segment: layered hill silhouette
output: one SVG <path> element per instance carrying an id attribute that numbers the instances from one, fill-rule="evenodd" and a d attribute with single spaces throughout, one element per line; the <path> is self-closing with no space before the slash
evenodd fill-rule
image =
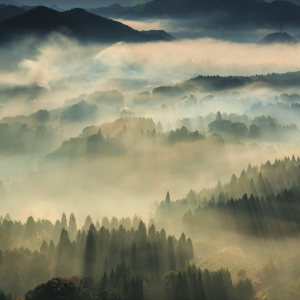
<path id="1" fill-rule="evenodd" d="M 32 9 L 11 19 L 4 21 L 0 23 L 0 41 L 3 43 L 10 41 L 17 38 L 22 38 L 26 36 L 37 36 L 41 38 L 45 38 L 49 34 L 54 31 L 60 32 L 70 37 L 78 39 L 80 42 L 103 43 L 110 43 L 122 41 L 127 42 L 140 42 L 165 41 L 166 39 L 159 35 L 152 34 L 152 35 L 142 33 L 128 26 L 116 21 L 97 16 L 82 9 L 78 9 L 78 8 L 67 11 L 61 12 L 41 6 Z"/>
<path id="2" fill-rule="evenodd" d="M 7 20 L 22 14 L 26 12 L 26 10 L 20 7 L 15 6 L 11 5 L 0 5 L 0 22 Z"/>
<path id="3" fill-rule="evenodd" d="M 212 27 L 220 27 L 218 26 L 232 27 L 236 26 L 243 27 L 266 27 L 279 28 L 280 26 L 295 27 L 300 27 L 300 6 L 287 1 L 274 1 L 270 3 L 258 0 L 201 0 L 197 1 L 191 0 L 154 0 L 144 4 L 137 5 L 122 13 L 119 17 L 130 19 L 155 18 L 189 18 L 202 16 L 206 25 Z M 197 20 L 201 23 L 201 19 Z"/>
<path id="4" fill-rule="evenodd" d="M 117 3 L 116 3 L 106 7 L 92 8 L 86 10 L 97 15 L 109 18 L 115 18 L 119 15 L 123 14 L 124 13 L 131 8 L 129 7 L 124 7 L 121 5 Z"/>
<path id="5" fill-rule="evenodd" d="M 263 45 L 274 44 L 278 43 L 285 44 L 294 44 L 298 43 L 298 41 L 287 33 L 286 32 L 282 33 L 281 32 L 277 32 L 268 35 L 258 42 Z"/>

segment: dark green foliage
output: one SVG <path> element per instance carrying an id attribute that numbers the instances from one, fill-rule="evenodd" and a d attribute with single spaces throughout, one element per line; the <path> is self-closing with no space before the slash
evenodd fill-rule
<path id="1" fill-rule="evenodd" d="M 52 153 L 48 154 L 45 158 L 44 163 L 46 163 L 51 160 L 69 158 L 84 157 L 84 156 L 93 158 L 97 155 L 101 156 L 106 155 L 110 156 L 121 155 L 124 151 L 124 146 L 121 140 L 116 138 L 103 137 L 99 127 L 97 133 L 89 136 L 81 135 L 78 137 L 74 138 L 64 141 L 60 147 Z"/>
<path id="2" fill-rule="evenodd" d="M 50 114 L 49 111 L 45 110 L 41 110 L 43 109 L 39 110 L 34 114 L 33 115 L 34 119 L 38 122 L 43 123 L 47 123 L 50 118 Z"/>
<path id="3" fill-rule="evenodd" d="M 57 221 L 55 225 L 44 220 L 35 221 L 30 217 L 26 225 L 4 220 L 0 228 L 15 237 L 15 229 L 27 228 L 28 240 L 23 241 L 32 244 L 37 243 L 39 252 L 22 248 L 0 252 L 0 277 L 1 287 L 8 291 L 15 292 L 21 295 L 27 290 L 48 280 L 52 277 L 58 277 L 78 275 L 86 275 L 98 281 L 106 271 L 107 277 L 103 283 L 105 288 L 113 285 L 117 282 L 118 289 L 123 289 L 124 276 L 130 278 L 145 274 L 156 281 L 166 272 L 173 270 L 184 269 L 187 264 L 193 257 L 193 248 L 191 240 L 182 235 L 180 242 L 173 237 L 167 237 L 164 230 L 158 232 L 153 224 L 147 231 L 145 224 L 136 216 L 133 220 L 112 218 L 111 223 L 107 218 L 102 221 L 109 226 L 119 228 L 109 230 L 102 226 L 98 231 L 92 223 L 92 219 L 88 216 L 83 228 L 89 227 L 87 231 L 83 229 L 77 232 L 75 240 L 71 241 L 67 230 L 61 227 L 61 222 Z M 75 226 L 75 217 L 69 217 L 73 224 L 71 228 Z M 56 237 L 58 228 L 61 230 L 59 238 Z M 47 239 L 40 240 L 39 236 L 43 236 Z M 63 216 L 62 223 L 67 223 Z M 56 247 L 54 240 L 59 240 Z M 45 226 L 41 227 L 41 221 Z"/>
<path id="4" fill-rule="evenodd" d="M 86 246 L 84 256 L 84 275 L 94 278 L 95 276 L 97 261 L 97 240 L 95 239 L 95 235 L 92 230 L 89 230 L 87 237 Z"/>
<path id="5" fill-rule="evenodd" d="M 129 300 L 130 298 L 121 292 L 117 290 L 113 289 L 103 289 L 105 290 L 101 290 L 98 296 L 98 299 L 101 300 Z"/>
<path id="6" fill-rule="evenodd" d="M 163 288 L 163 295 L 162 299 L 170 299 L 194 300 L 198 299 L 209 300 L 228 300 L 235 299 L 236 287 L 232 284 L 231 275 L 227 269 L 221 269 L 217 271 L 211 271 L 205 270 L 203 271 L 194 267 L 189 266 L 187 271 L 179 272 L 171 272 L 165 275 L 162 280 Z M 249 286 L 245 285 L 240 289 L 246 294 L 251 287 L 253 291 L 252 283 L 249 279 Z M 252 293 L 247 299 L 253 299 L 253 294 Z"/>
<path id="7" fill-rule="evenodd" d="M 165 201 L 166 204 L 170 204 L 170 195 L 168 190 Z"/>
<path id="8" fill-rule="evenodd" d="M 200 215 L 196 217 L 192 215 L 196 212 L 202 214 L 209 220 L 211 218 L 205 214 L 207 211 L 214 212 L 217 225 L 218 219 L 217 212 L 227 211 L 232 210 L 230 217 L 239 216 L 239 211 L 234 208 L 248 207 L 240 211 L 240 214 L 245 214 L 250 211 L 255 214 L 258 222 L 259 218 L 266 215 L 267 216 L 279 218 L 279 220 L 288 220 L 288 215 L 291 214 L 293 220 L 297 220 L 295 211 L 299 209 L 297 205 L 297 190 L 300 184 L 300 159 L 294 156 L 291 158 L 286 157 L 284 160 L 276 160 L 272 165 L 269 161 L 259 167 L 249 165 L 247 170 L 243 170 L 240 176 L 232 175 L 230 182 L 222 185 L 220 181 L 214 188 L 206 188 L 197 193 L 190 191 L 186 198 L 175 201 L 171 201 L 167 206 L 164 200 L 158 206 L 155 217 L 159 221 L 171 219 L 175 219 L 179 222 L 183 221 L 184 231 L 189 230 L 189 234 L 194 234 L 195 222 L 202 222 L 209 225 L 209 221 L 201 220 Z M 238 228 L 243 230 L 239 223 Z M 272 209 L 275 204 L 276 210 Z M 271 229 L 274 227 L 269 223 Z M 233 225 L 231 229 L 237 228 Z M 257 225 L 261 228 L 261 223 Z"/>
<path id="9" fill-rule="evenodd" d="M 71 281 L 67 280 L 64 278 L 55 278 L 50 281 L 46 283 L 36 287 L 35 289 L 26 293 L 25 298 L 27 300 L 51 300 L 55 299 L 60 300 L 72 300 L 75 295 L 75 287 Z"/>
<path id="10" fill-rule="evenodd" d="M 209 131 L 212 133 L 217 133 L 237 139 L 241 138 L 245 136 L 248 130 L 246 125 L 242 123 L 238 122 L 232 123 L 231 121 L 227 120 L 222 120 L 218 121 L 216 120 L 208 125 Z"/>
<path id="11" fill-rule="evenodd" d="M 210 201 L 207 206 L 203 207 L 199 206 L 192 215 L 187 211 L 188 217 L 184 216 L 183 220 L 185 229 L 188 231 L 195 232 L 197 228 L 201 228 L 201 234 L 209 236 L 214 232 L 215 237 L 220 231 L 220 236 L 226 232 L 236 232 L 245 235 L 250 235 L 265 238 L 282 238 L 286 236 L 298 235 L 300 230 L 300 201 L 300 187 L 289 190 L 285 190 L 276 196 L 272 195 L 260 199 L 251 195 L 249 198 L 246 193 L 242 198 L 235 200 L 232 199 L 225 202 L 219 202 L 215 204 Z M 190 221 L 191 217 L 193 221 Z"/>
<path id="12" fill-rule="evenodd" d="M 90 104 L 85 101 L 82 101 L 77 104 L 75 104 L 69 107 L 62 111 L 60 119 L 60 123 L 62 124 L 70 122 L 81 122 L 85 120 L 90 119 L 88 120 L 95 118 L 97 110 L 97 106 L 93 104 Z"/>
<path id="13" fill-rule="evenodd" d="M 248 278 L 244 278 L 246 279 L 239 279 L 235 285 L 235 290 L 236 298 L 240 300 L 249 300 L 254 298 L 255 293 L 251 280 Z"/>
<path id="14" fill-rule="evenodd" d="M 222 121 L 222 117 L 220 112 L 218 110 L 215 121 Z"/>
<path id="15" fill-rule="evenodd" d="M 199 132 L 197 131 L 193 132 L 189 132 L 186 127 L 183 126 L 182 128 L 178 129 L 178 128 L 174 131 L 170 131 L 168 138 L 168 142 L 171 143 L 187 141 L 195 141 L 199 140 L 204 139 L 204 135 L 199 134 Z"/>
<path id="16" fill-rule="evenodd" d="M 72 277 L 54 278 L 47 282 L 38 286 L 25 294 L 25 300 L 95 300 L 95 287 L 93 282 L 90 278 L 82 276 L 74 276 Z"/>
<path id="17" fill-rule="evenodd" d="M 36 229 L 35 222 L 32 216 L 30 216 L 27 220 L 25 227 L 24 236 L 24 240 L 32 240 L 36 239 L 37 231 Z"/>
<path id="18" fill-rule="evenodd" d="M 253 114 L 253 118 L 250 117 L 244 114 L 242 115 L 231 113 L 230 114 L 217 112 L 216 114 L 212 113 L 205 116 L 199 116 L 192 118 L 185 118 L 181 120 L 178 120 L 176 125 L 178 128 L 185 127 L 190 131 L 196 130 L 200 132 L 206 132 L 208 127 L 211 132 L 217 132 L 227 138 L 235 139 L 240 138 L 247 139 L 262 139 L 265 141 L 278 141 L 290 139 L 292 134 L 296 136 L 298 129 L 296 125 L 290 123 L 294 118 L 284 118 L 284 125 L 282 124 L 283 114 L 276 114 L 276 118 L 264 114 L 263 112 L 258 114 Z M 282 107 L 274 110 L 274 112 L 281 112 Z M 247 132 L 247 128 L 249 128 L 248 134 Z"/>
<path id="19" fill-rule="evenodd" d="M 75 217 L 73 213 L 71 213 L 69 221 L 68 231 L 69 233 L 70 239 L 73 240 L 76 238 L 77 230 L 77 226 Z"/>
<path id="20" fill-rule="evenodd" d="M 70 258 L 72 257 L 72 245 L 68 235 L 68 232 L 63 228 L 61 233 L 60 240 L 57 247 L 57 259 L 56 276 L 63 276 L 70 275 L 70 272 L 72 268 L 72 263 Z"/>
<path id="21" fill-rule="evenodd" d="M 175 272 L 176 268 L 175 252 L 174 249 L 173 239 L 170 235 L 168 238 L 167 249 L 168 265 L 168 269 Z"/>
<path id="22" fill-rule="evenodd" d="M 65 212 L 64 214 L 63 212 L 61 220 L 61 224 L 62 228 L 66 229 L 67 230 L 68 229 L 67 224 L 67 220 Z"/>

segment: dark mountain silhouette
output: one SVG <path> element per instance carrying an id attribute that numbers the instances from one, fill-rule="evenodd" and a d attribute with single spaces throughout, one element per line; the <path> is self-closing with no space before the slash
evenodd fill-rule
<path id="1" fill-rule="evenodd" d="M 125 13 L 128 9 L 131 9 L 128 7 L 124 7 L 121 5 L 117 3 L 116 3 L 106 7 L 92 8 L 86 10 L 97 15 L 109 18 L 114 18 L 121 14 Z"/>
<path id="2" fill-rule="evenodd" d="M 232 28 L 239 27 L 269 28 L 292 27 L 300 27 L 300 7 L 288 1 L 274 1 L 270 3 L 257 0 L 201 0 L 197 1 L 191 0 L 153 0 L 153 1 L 135 6 L 120 15 L 120 17 L 130 19 L 155 18 L 180 18 L 189 19 L 193 18 L 197 19 L 199 25 L 210 27 L 218 27 L 223 26 Z M 202 18 L 198 19 L 200 15 Z"/>
<path id="3" fill-rule="evenodd" d="M 282 33 L 281 32 L 277 32 L 268 35 L 265 37 L 260 41 L 259 40 L 259 44 L 274 44 L 278 43 L 287 44 L 294 44 L 298 43 L 298 41 L 287 33 L 286 32 Z"/>
<path id="4" fill-rule="evenodd" d="M 26 12 L 27 11 L 19 7 L 11 5 L 4 5 L 1 7 L 0 5 L 0 22 L 7 20 L 22 14 Z"/>
<path id="5" fill-rule="evenodd" d="M 77 39 L 82 42 L 103 43 L 110 43 L 122 41 L 127 42 L 139 42 L 160 41 L 167 40 L 162 37 L 157 35 L 148 35 L 135 30 L 128 26 L 121 23 L 92 14 L 82 9 L 78 9 L 78 8 L 63 12 L 59 12 L 45 7 L 37 7 L 23 14 L 6 21 L 0 23 L 0 41 L 7 42 L 15 38 L 22 38 L 28 35 L 34 35 L 44 39 L 49 33 L 56 31 L 60 32 L 66 35 Z"/>
<path id="6" fill-rule="evenodd" d="M 168 33 L 163 30 L 150 30 L 146 31 L 140 31 L 143 33 L 152 35 L 154 34 L 159 35 L 166 39 L 170 41 L 176 40 L 176 38 L 172 36 L 172 35 Z"/>

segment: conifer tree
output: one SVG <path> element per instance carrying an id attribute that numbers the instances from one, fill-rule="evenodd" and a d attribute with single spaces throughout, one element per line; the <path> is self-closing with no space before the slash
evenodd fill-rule
<path id="1" fill-rule="evenodd" d="M 171 203 L 169 191 L 168 190 L 165 200 L 165 204 L 169 205 Z"/>
<path id="2" fill-rule="evenodd" d="M 67 225 L 67 221 L 66 214 L 64 213 L 62 214 L 61 223 L 61 227 L 67 230 L 68 229 Z"/>
<path id="3" fill-rule="evenodd" d="M 86 241 L 86 245 L 84 253 L 84 275 L 94 278 L 95 278 L 96 273 L 97 255 L 97 247 L 94 234 L 92 230 L 89 230 Z"/>
<path id="4" fill-rule="evenodd" d="M 71 240 L 75 240 L 77 233 L 77 225 L 75 217 L 73 213 L 70 214 L 68 230 L 69 234 Z"/>
<path id="5" fill-rule="evenodd" d="M 57 261 L 56 276 L 60 277 L 64 276 L 69 275 L 70 267 L 70 261 L 71 263 L 70 254 L 72 245 L 68 235 L 68 232 L 63 228 L 61 232 L 60 239 L 60 240 L 57 247 Z"/>
<path id="6" fill-rule="evenodd" d="M 174 248 L 173 239 L 170 235 L 168 238 L 167 247 L 168 266 L 168 270 L 171 271 L 176 271 L 176 266 L 175 253 Z"/>
<path id="7" fill-rule="evenodd" d="M 29 216 L 25 225 L 24 237 L 24 241 L 25 240 L 29 242 L 34 243 L 36 241 L 37 235 L 37 231 L 35 222 L 32 216 L 30 216 L 30 218 Z"/>

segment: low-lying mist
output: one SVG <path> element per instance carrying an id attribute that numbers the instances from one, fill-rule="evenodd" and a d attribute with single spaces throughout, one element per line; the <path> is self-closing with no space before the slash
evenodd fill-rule
<path id="1" fill-rule="evenodd" d="M 11 158 L 9 166 L 2 170 L 2 178 L 3 184 L 2 191 L 4 200 L 1 206 L 2 211 L 9 212 L 13 218 L 25 219 L 29 214 L 37 218 L 47 217 L 53 220 L 59 216 L 62 210 L 68 213 L 74 212 L 81 221 L 88 213 L 94 218 L 110 217 L 115 216 L 120 217 L 124 215 L 131 216 L 137 214 L 147 220 L 153 216 L 155 205 L 164 198 L 166 191 L 170 191 L 175 199 L 179 199 L 185 196 L 190 189 L 198 190 L 215 186 L 218 181 L 227 182 L 233 173 L 240 174 L 241 170 L 247 168 L 249 162 L 255 165 L 287 155 L 291 155 L 297 151 L 297 144 L 285 144 L 274 146 L 270 145 L 252 146 L 251 142 L 243 143 L 236 143 L 224 142 L 221 136 L 208 136 L 195 140 L 171 141 L 168 133 L 153 135 L 122 131 L 115 134 L 97 135 L 80 136 L 64 142 L 62 146 L 52 153 L 39 159 L 28 160 L 28 173 L 24 172 L 25 168 L 12 172 L 15 163 Z M 101 132 L 106 132 L 103 126 Z"/>
<path id="2" fill-rule="evenodd" d="M 17 49 L 12 54 L 8 53 L 7 48 L 0 49 L 1 55 L 0 63 L 3 67 L 0 73 L 0 80 L 2 93 L 1 97 L 3 105 L 1 111 L 1 116 L 8 115 L 21 114 L 37 108 L 52 108 L 62 104 L 65 99 L 75 97 L 83 93 L 91 93 L 98 90 L 118 89 L 127 94 L 125 101 L 130 105 L 134 94 L 146 90 L 151 91 L 153 87 L 164 85 L 172 85 L 200 74 L 205 75 L 246 75 L 265 74 L 275 72 L 279 73 L 299 70 L 300 61 L 297 54 L 300 46 L 296 45 L 292 46 L 285 45 L 259 46 L 255 44 L 241 44 L 211 39 L 183 40 L 178 41 L 140 44 L 130 44 L 118 43 L 108 47 L 93 45 L 82 45 L 57 34 L 52 34 L 45 43 L 36 43 L 26 40 L 13 44 L 13 49 Z M 26 104 L 18 103 L 17 107 L 8 105 L 14 100 L 25 100 Z M 32 91 L 33 84 L 41 88 L 34 94 L 29 94 L 27 90 Z M 28 44 L 34 45 L 33 50 L 29 50 Z M 24 92 L 16 92 L 22 87 Z M 244 91 L 250 94 L 252 89 Z M 27 102 L 35 102 L 30 106 Z M 24 48 L 24 52 L 19 50 Z M 266 92 L 263 88 L 262 92 Z"/>
<path id="3" fill-rule="evenodd" d="M 259 164 L 267 160 L 294 154 L 298 144 L 278 144 L 262 139 L 259 146 L 251 145 L 252 141 L 217 144 L 208 142 L 210 135 L 208 128 L 199 134 L 206 134 L 207 139 L 203 141 L 167 144 L 156 139 L 147 139 L 137 142 L 131 138 L 123 138 L 125 152 L 113 157 L 108 155 L 91 159 L 74 152 L 76 144 L 81 145 L 80 138 L 74 138 L 67 149 L 69 142 L 60 143 L 78 135 L 86 126 L 99 126 L 105 122 L 112 122 L 119 117 L 123 108 L 129 108 L 139 116 L 145 116 L 163 124 L 165 137 L 179 126 L 178 121 L 190 116 L 195 117 L 219 111 L 242 113 L 249 108 L 251 103 L 261 99 L 267 94 L 269 99 L 279 93 L 264 87 L 245 87 L 239 90 L 240 96 L 231 101 L 231 91 L 225 92 L 219 91 L 203 105 L 186 108 L 175 106 L 174 101 L 169 103 L 169 111 L 156 109 L 169 101 L 163 98 L 153 106 L 134 106 L 132 101 L 139 92 L 151 91 L 158 86 L 171 86 L 198 75 L 252 75 L 264 73 L 296 71 L 300 69 L 299 46 L 276 45 L 270 46 L 248 45 L 210 39 L 205 39 L 139 44 L 118 43 L 110 46 L 84 45 L 55 33 L 45 42 L 38 42 L 33 38 L 14 43 L 11 47 L 16 50 L 11 52 L 4 48 L 0 48 L 0 63 L 3 67 L 0 73 L 1 102 L 0 117 L 10 117 L 34 114 L 28 118 L 23 116 L 16 119 L 4 118 L 1 123 L 26 122 L 26 127 L 11 125 L 5 128 L 7 142 L 16 132 L 26 140 L 23 154 L 4 153 L 4 157 L 9 158 L 12 164 L 3 163 L 2 179 L 6 199 L 0 207 L 18 218 L 24 218 L 31 214 L 38 217 L 56 218 L 64 210 L 68 213 L 70 209 L 79 216 L 89 214 L 92 206 L 94 214 L 107 215 L 132 215 L 138 213 L 149 218 L 153 212 L 151 204 L 162 199 L 168 189 L 178 198 L 182 197 L 192 188 L 197 190 L 214 185 L 220 179 L 229 179 L 232 173 L 239 172 L 250 163 Z M 124 96 L 124 104 L 112 110 L 106 103 L 96 106 L 88 97 L 96 91 L 119 90 Z M 63 149 L 66 158 L 63 162 L 50 160 L 46 167 L 43 163 L 46 154 L 52 153 L 56 149 Z M 43 139 L 50 143 L 49 148 L 32 150 L 35 144 L 29 142 L 28 137 L 37 143 Z M 80 105 L 84 107 L 84 111 L 97 110 L 96 114 L 86 114 L 86 118 L 78 123 Z M 50 121 L 45 123 L 36 122 L 45 113 Z M 116 132 L 109 136 L 103 135 L 105 139 L 119 138 Z M 208 94 L 198 92 L 199 100 Z M 18 160 L 14 161 L 14 155 L 20 155 Z M 76 105 L 82 100 L 90 102 Z M 143 129 L 146 133 L 147 128 L 140 127 L 135 131 Z M 287 89 L 290 94 L 298 91 Z M 27 172 L 22 168 L 25 163 Z M 33 151 L 29 158 L 28 151 Z"/>

